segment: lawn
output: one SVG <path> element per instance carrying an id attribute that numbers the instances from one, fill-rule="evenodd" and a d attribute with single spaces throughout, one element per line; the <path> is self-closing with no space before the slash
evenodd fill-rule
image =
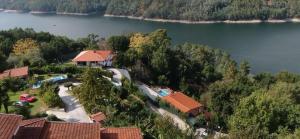
<path id="1" fill-rule="evenodd" d="M 30 106 L 31 115 L 34 115 L 40 112 L 45 112 L 47 109 L 47 107 L 39 96 L 35 93 L 33 93 L 37 91 L 30 91 L 30 94 L 34 95 L 37 99 L 38 100 L 33 103 L 30 103 L 30 104 L 29 108 Z M 8 107 L 9 111 L 10 114 L 12 111 L 13 106 L 14 102 L 18 101 L 19 99 L 19 95 L 20 97 L 21 92 L 9 92 L 8 95 L 9 93 L 10 102 L 10 106 Z M 4 108 L 5 107 L 1 106 L 1 110 L 0 112 L 3 113 L 5 112 Z"/>

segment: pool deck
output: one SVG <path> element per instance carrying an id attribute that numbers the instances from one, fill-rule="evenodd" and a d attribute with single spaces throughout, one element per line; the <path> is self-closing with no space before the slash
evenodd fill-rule
<path id="1" fill-rule="evenodd" d="M 163 97 L 167 96 L 173 92 L 173 90 L 169 88 L 161 87 L 150 87 L 153 91 L 157 93 L 159 97 Z M 162 93 L 163 90 L 163 95 Z"/>

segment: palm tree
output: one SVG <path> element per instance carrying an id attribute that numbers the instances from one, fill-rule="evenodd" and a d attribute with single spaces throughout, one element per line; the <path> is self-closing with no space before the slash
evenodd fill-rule
<path id="1" fill-rule="evenodd" d="M 8 113 L 9 97 L 7 93 L 8 90 L 7 85 L 8 85 L 6 80 L 2 80 L 1 82 L 0 80 L 0 111 L 2 106 L 2 104 L 4 108 L 6 113 Z"/>

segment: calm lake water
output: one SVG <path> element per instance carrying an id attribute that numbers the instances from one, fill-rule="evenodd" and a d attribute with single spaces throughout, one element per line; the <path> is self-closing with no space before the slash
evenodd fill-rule
<path id="1" fill-rule="evenodd" d="M 252 73 L 267 72 L 273 72 L 273 73 L 284 70 L 300 73 L 300 23 L 269 24 L 265 23 L 259 24 L 208 24 L 194 25 L 171 23 L 164 23 L 144 21 L 126 19 L 122 18 L 116 18 L 96 16 L 72 16 L 50 15 L 38 15 L 9 13 L 0 13 L 0 30 L 10 29 L 15 27 L 32 28 L 38 31 L 46 31 L 58 35 L 63 35 L 74 38 L 83 37 L 91 33 L 99 34 L 102 37 L 107 37 L 113 35 L 122 34 L 132 32 L 150 32 L 156 29 L 163 28 L 168 30 L 169 35 L 173 40 L 173 44 L 180 44 L 185 42 L 198 43 L 204 44 L 227 51 L 233 58 L 239 62 L 243 60 L 246 60 L 250 62 L 252 69 Z"/>

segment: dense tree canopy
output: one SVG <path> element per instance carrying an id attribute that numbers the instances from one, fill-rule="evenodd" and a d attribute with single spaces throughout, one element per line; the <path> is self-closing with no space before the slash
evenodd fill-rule
<path id="1" fill-rule="evenodd" d="M 13 66 L 25 66 L 29 65 L 34 66 L 40 66 L 44 64 L 45 62 L 40 51 L 40 47 L 37 42 L 29 38 L 25 39 L 22 39 L 17 41 L 13 48 L 13 53 L 11 53 L 7 61 L 10 64 Z"/>
<path id="2" fill-rule="evenodd" d="M 280 133 L 283 129 L 292 132 L 297 128 L 299 128 L 300 122 L 300 106 L 294 98 L 295 94 L 299 95 L 299 84 L 278 83 L 268 90 L 260 90 L 255 92 L 248 97 L 244 98 L 240 101 L 240 105 L 236 109 L 233 115 L 230 120 L 230 124 L 231 132 L 235 135 L 242 135 L 246 134 L 242 132 L 246 131 L 249 132 L 253 138 L 268 138 L 271 134 L 276 133 Z"/>
<path id="3" fill-rule="evenodd" d="M 38 49 L 39 47 L 37 42 L 29 38 L 25 39 L 22 39 L 17 41 L 13 48 L 13 54 L 17 55 L 17 56 L 29 53 L 30 52 L 35 50 L 33 49 Z"/>
<path id="4" fill-rule="evenodd" d="M 132 71 L 133 76 L 140 80 L 153 84 L 168 86 L 172 87 L 175 89 L 179 89 L 196 98 L 200 99 L 201 93 L 207 90 L 207 86 L 212 83 L 223 78 L 231 69 L 236 70 L 237 67 L 234 61 L 224 52 L 217 49 L 213 49 L 206 46 L 186 43 L 187 44 L 180 45 L 173 47 L 171 45 L 171 40 L 168 36 L 166 30 L 160 29 L 148 34 L 137 33 L 129 35 L 130 41 L 128 50 L 118 54 L 115 60 L 116 65 L 122 67 L 124 66 L 128 68 Z M 230 63 L 234 63 L 231 66 Z M 244 71 L 248 73 L 250 71 Z"/>
<path id="5" fill-rule="evenodd" d="M 74 40 L 60 36 L 56 36 L 43 32 L 36 32 L 31 29 L 14 29 L 6 31 L 0 31 L 0 72 L 12 66 L 20 66 L 25 65 L 30 66 L 30 74 L 55 74 L 68 73 L 68 77 L 78 77 L 82 84 L 72 89 L 74 95 L 78 97 L 88 113 L 92 114 L 100 111 L 106 114 L 107 118 L 103 126 L 136 126 L 142 129 L 145 138 L 193 138 L 193 131 L 184 132 L 178 129 L 171 120 L 160 117 L 149 108 L 149 102 L 134 83 L 126 79 L 122 80 L 122 87 L 114 87 L 107 78 L 112 78 L 112 73 L 96 68 L 81 68 L 67 64 L 61 65 L 61 63 L 71 59 L 80 51 L 86 49 L 99 49 L 100 42 L 108 47 L 104 49 L 111 49 L 115 52 L 114 66 L 128 69 L 133 81 L 141 81 L 149 85 L 167 86 L 174 90 L 181 91 L 205 105 L 205 112 L 210 112 L 210 117 L 206 119 L 205 114 L 195 117 L 197 123 L 201 122 L 201 126 L 205 126 L 210 129 L 229 133 L 229 138 L 294 138 L 299 136 L 300 116 L 300 75 L 284 71 L 276 74 L 264 73 L 252 75 L 249 63 L 245 62 L 238 63 L 231 59 L 229 54 L 221 50 L 198 44 L 192 44 L 188 43 L 172 46 L 170 37 L 165 29 L 159 29 L 149 33 L 135 33 L 111 37 L 107 40 L 101 39 L 97 35 L 91 34 L 85 38 Z M 8 90 L 18 91 L 29 83 L 15 79 L 5 79 L 0 82 L 0 105 L 7 107 L 9 101 Z M 61 101 L 57 94 L 58 90 L 54 88 L 41 89 L 40 94 L 49 106 L 58 106 Z M 26 112 L 21 109 L 16 112 Z"/>
<path id="6" fill-rule="evenodd" d="M 92 35 L 75 41 L 66 37 L 59 36 L 55 36 L 45 32 L 36 32 L 31 29 L 26 29 L 17 28 L 5 31 L 0 31 L 0 51 L 1 67 L 0 72 L 4 67 L 6 68 L 18 66 L 29 66 L 33 67 L 40 66 L 51 63 L 59 63 L 69 59 L 71 55 L 72 56 L 80 51 L 89 47 L 97 47 L 97 42 L 96 38 Z M 4 64 L 6 60 L 8 63 Z M 90 40 L 94 38 L 96 40 Z"/>
<path id="7" fill-rule="evenodd" d="M 114 51 L 119 52 L 117 51 L 121 51 L 123 52 L 127 50 L 129 45 L 129 41 L 128 37 L 124 36 L 113 36 L 109 38 L 107 42 L 108 42 L 108 44 Z"/>
<path id="8" fill-rule="evenodd" d="M 81 13 L 104 12 L 108 14 L 119 15 L 142 16 L 148 18 L 179 19 L 177 20 L 191 20 L 195 21 L 200 20 L 224 20 L 229 19 L 233 20 L 246 19 L 279 19 L 295 17 L 300 17 L 300 1 L 296 0 L 163 0 L 165 1 L 159 0 L 63 0 L 65 1 L 57 0 L 0 0 L 0 8 L 15 9 L 29 11 L 29 10 L 38 11 L 48 11 Z"/>
<path id="9" fill-rule="evenodd" d="M 109 93 L 112 86 L 112 85 L 109 81 L 101 76 L 100 72 L 96 70 L 89 69 L 84 73 L 83 78 L 83 82 L 81 86 L 79 88 L 75 89 L 74 93 L 76 94 L 82 103 L 85 107 L 88 112 L 97 112 L 97 109 L 99 112 L 99 105 L 97 104 L 104 104 L 106 103 L 104 98 L 107 96 L 112 95 Z"/>
<path id="10" fill-rule="evenodd" d="M 0 73 L 6 69 L 7 67 L 6 59 L 5 55 L 1 52 L 0 53 Z"/>
<path id="11" fill-rule="evenodd" d="M 172 137 L 177 138 L 188 138 L 192 139 L 193 136 L 181 131 L 178 127 L 174 126 L 171 120 L 160 117 L 155 114 L 147 108 L 146 104 L 146 100 L 144 96 L 140 93 L 137 87 L 131 82 L 125 79 L 122 82 L 122 87 L 118 89 L 112 86 L 112 84 L 105 78 L 102 76 L 106 76 L 101 70 L 97 69 L 87 69 L 83 75 L 82 84 L 78 87 L 74 88 L 73 93 L 78 97 L 80 101 L 84 106 L 87 111 L 92 114 L 100 111 L 105 113 L 107 118 L 103 126 L 113 127 L 126 126 L 136 126 L 142 129 L 145 138 L 149 139 L 153 139 L 157 138 L 166 137 L 172 133 Z"/>
<path id="12" fill-rule="evenodd" d="M 9 99 L 8 93 L 9 87 L 9 85 L 8 80 L 0 80 L 0 108 L 1 110 L 3 104 L 3 109 L 4 107 L 6 113 L 8 113 Z"/>
<path id="13" fill-rule="evenodd" d="M 171 47 L 170 40 L 165 30 L 157 30 L 148 34 L 137 33 L 128 35 L 130 41 L 128 50 L 119 52 L 115 61 L 116 66 L 128 67 L 134 79 L 142 81 L 152 85 L 157 85 L 168 86 L 175 90 L 180 90 L 204 104 L 208 110 L 212 115 L 209 127 L 215 129 L 230 133 L 230 138 L 262 138 L 280 136 L 287 134 L 293 137 L 296 132 L 299 112 L 298 105 L 300 101 L 299 87 L 298 85 L 300 80 L 299 75 L 286 72 L 281 72 L 274 75 L 267 73 L 261 73 L 250 77 L 250 72 L 251 68 L 248 62 L 241 62 L 239 66 L 236 62 L 232 60 L 228 54 L 220 50 L 201 45 L 187 43 L 182 45 Z M 246 100 L 251 99 L 251 103 Z"/>

